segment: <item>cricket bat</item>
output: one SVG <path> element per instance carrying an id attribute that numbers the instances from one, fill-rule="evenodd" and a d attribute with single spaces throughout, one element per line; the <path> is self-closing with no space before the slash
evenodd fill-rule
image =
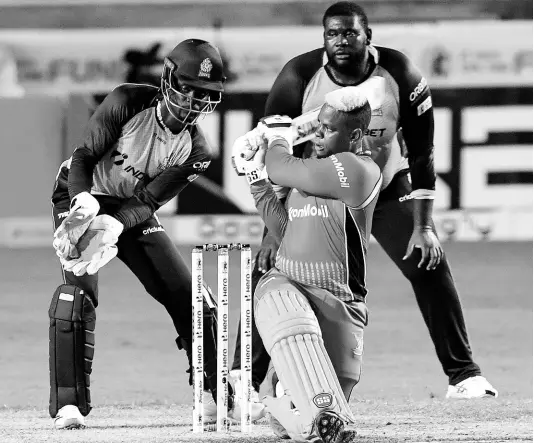
<path id="1" fill-rule="evenodd" d="M 314 138 L 316 129 L 319 125 L 318 117 L 321 106 L 318 107 L 299 116 L 293 119 L 292 123 L 293 141 L 293 146 L 306 142 Z"/>

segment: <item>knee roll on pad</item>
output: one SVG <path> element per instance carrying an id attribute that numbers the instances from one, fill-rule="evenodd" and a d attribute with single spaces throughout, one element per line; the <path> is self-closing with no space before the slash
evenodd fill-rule
<path id="1" fill-rule="evenodd" d="M 49 310 L 50 325 L 49 330 L 49 359 L 50 381 L 50 397 L 49 410 L 51 417 L 55 417 L 60 408 L 68 404 L 76 405 L 84 417 L 91 411 L 90 386 L 90 377 L 94 352 L 94 334 L 96 319 L 95 308 L 91 299 L 85 291 L 73 285 L 61 285 L 56 290 L 53 296 Z"/>
<path id="2" fill-rule="evenodd" d="M 273 364 L 280 381 L 293 400 L 301 415 L 311 424 L 317 415 L 326 409 L 332 410 L 338 413 L 348 422 L 352 422 L 354 419 L 344 395 L 331 361 L 325 348 L 319 324 L 308 300 L 301 294 L 296 291 L 283 290 L 285 291 L 272 291 L 264 295 L 257 302 L 255 311 L 257 327 L 267 350 L 271 356 Z"/>

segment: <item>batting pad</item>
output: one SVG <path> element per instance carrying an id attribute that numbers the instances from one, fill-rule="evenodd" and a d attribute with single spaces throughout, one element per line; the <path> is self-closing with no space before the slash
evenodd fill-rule
<path id="1" fill-rule="evenodd" d="M 94 334 L 96 318 L 95 308 L 91 300 L 84 291 L 74 285 L 61 285 L 56 290 L 52 299 L 49 311 L 50 322 L 49 333 L 50 402 L 49 409 L 51 417 L 55 417 L 59 409 L 66 405 L 76 405 L 83 416 L 88 415 L 91 409 L 90 388 L 90 379 L 94 350 Z"/>
<path id="2" fill-rule="evenodd" d="M 351 412 L 323 342 L 322 335 L 318 321 L 306 297 L 295 290 L 285 290 L 279 291 L 271 291 L 260 296 L 255 306 L 256 323 L 264 344 L 272 359 L 273 365 L 280 381 L 298 409 L 303 420 L 311 426 L 316 416 L 325 409 L 337 412 L 346 422 L 353 422 L 354 418 Z"/>

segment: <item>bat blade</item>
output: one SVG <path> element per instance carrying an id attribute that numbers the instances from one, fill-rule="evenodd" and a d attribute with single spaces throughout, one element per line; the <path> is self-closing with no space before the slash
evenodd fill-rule
<path id="1" fill-rule="evenodd" d="M 321 106 L 305 113 L 293 119 L 292 123 L 293 135 L 293 144 L 294 146 L 308 141 L 314 138 L 316 129 L 319 126 L 318 117 Z"/>

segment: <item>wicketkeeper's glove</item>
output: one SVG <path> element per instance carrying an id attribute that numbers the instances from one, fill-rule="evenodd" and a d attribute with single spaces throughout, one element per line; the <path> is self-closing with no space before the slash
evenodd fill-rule
<path id="1" fill-rule="evenodd" d="M 53 244 L 57 255 L 61 258 L 73 257 L 75 253 L 73 248 L 78 242 L 80 238 L 85 232 L 92 221 L 96 216 L 100 208 L 98 201 L 88 192 L 82 192 L 74 197 L 71 203 L 71 207 L 69 213 L 55 232 Z"/>
<path id="2" fill-rule="evenodd" d="M 123 225 L 116 219 L 108 215 L 99 215 L 91 222 L 86 231 L 80 238 L 78 243 L 75 246 L 78 256 L 77 258 L 60 259 L 65 271 L 71 272 L 78 276 L 86 274 L 93 275 L 101 268 L 117 255 L 118 250 L 116 244 L 120 235 L 123 230 Z"/>

